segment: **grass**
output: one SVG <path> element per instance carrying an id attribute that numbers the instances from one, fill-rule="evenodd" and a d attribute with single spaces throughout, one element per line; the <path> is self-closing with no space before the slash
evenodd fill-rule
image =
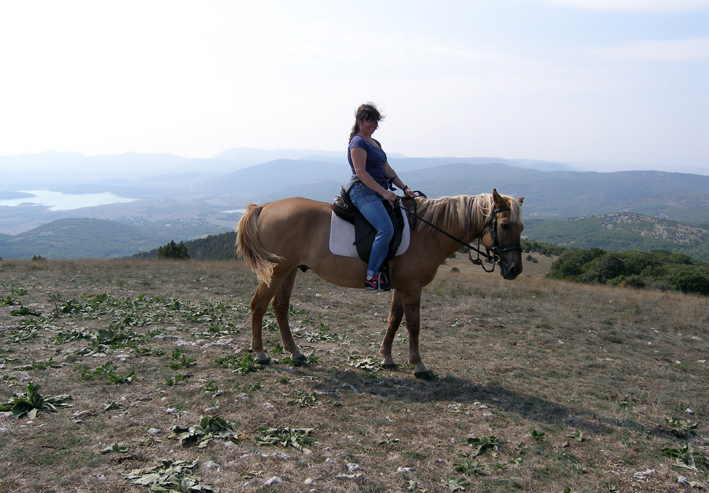
<path id="1" fill-rule="evenodd" d="M 417 381 L 406 363 L 407 337 L 403 326 L 393 344 L 399 371 L 377 369 L 378 351 L 386 326 L 390 297 L 328 285 L 309 272 L 299 274 L 292 301 L 291 326 L 302 351 L 313 358 L 296 367 L 281 353 L 278 332 L 264 331 L 274 364 L 257 366 L 249 354 L 249 300 L 255 288 L 255 277 L 237 262 L 78 261 L 74 262 L 0 262 L 0 299 L 9 301 L 0 307 L 0 404 L 9 402 L 34 382 L 45 396 L 72 395 L 71 407 L 15 419 L 9 411 L 0 415 L 0 492 L 91 491 L 111 492 L 150 491 L 125 479 L 132 470 L 163 467 L 163 460 L 199 462 L 192 480 L 228 491 L 478 491 L 501 492 L 691 491 L 690 483 L 706 488 L 709 450 L 706 354 L 709 337 L 709 299 L 696 296 L 566 283 L 542 278 L 552 260 L 539 255 L 513 283 L 478 271 L 461 255 L 446 262 L 423 294 L 421 348 L 425 364 L 438 376 L 433 382 Z M 239 433 L 236 440 L 213 439 L 185 449 L 171 430 L 193 427 L 208 416 L 225 420 Z M 272 326 L 276 319 L 270 310 L 266 317 Z M 24 306 L 27 314 L 11 314 Z"/>

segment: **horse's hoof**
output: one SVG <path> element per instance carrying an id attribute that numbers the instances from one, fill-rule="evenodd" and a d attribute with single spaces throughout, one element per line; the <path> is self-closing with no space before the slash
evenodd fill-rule
<path id="1" fill-rule="evenodd" d="M 303 354 L 301 354 L 293 359 L 296 361 L 302 363 L 306 362 L 307 361 L 307 357 Z"/>
<path id="2" fill-rule="evenodd" d="M 417 379 L 426 380 L 424 381 L 429 381 L 433 380 L 432 374 L 427 370 L 425 371 L 415 372 L 414 374 Z"/>
<path id="3" fill-rule="evenodd" d="M 256 362 L 261 365 L 269 365 L 271 364 L 271 360 L 268 356 L 266 359 L 257 359 Z"/>
<path id="4" fill-rule="evenodd" d="M 382 368 L 389 370 L 397 370 L 398 367 L 399 366 L 394 363 L 390 363 L 386 364 L 382 363 Z"/>

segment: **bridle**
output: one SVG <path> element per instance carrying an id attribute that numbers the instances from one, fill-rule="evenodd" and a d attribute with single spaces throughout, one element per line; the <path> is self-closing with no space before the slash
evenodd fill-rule
<path id="1" fill-rule="evenodd" d="M 478 238 L 478 248 L 475 249 L 477 253 L 477 258 L 473 259 L 470 249 L 468 252 L 469 260 L 475 265 L 480 265 L 485 272 L 493 272 L 495 267 L 499 262 L 501 258 L 501 254 L 512 251 L 522 251 L 521 243 L 500 244 L 497 233 L 498 220 L 497 217 L 498 213 L 509 211 L 512 209 L 508 206 L 499 208 L 495 208 L 483 228 Z M 492 241 L 492 255 L 484 254 L 488 261 L 492 262 L 492 268 L 488 271 L 480 257 L 481 253 L 479 249 L 482 237 L 489 228 Z M 469 204 L 469 211 L 466 223 L 466 238 L 469 243 L 469 234 L 470 230 L 469 223 L 472 219 L 472 206 L 473 202 L 471 197 Z"/>
<path id="2" fill-rule="evenodd" d="M 474 228 L 472 219 L 473 197 L 470 197 L 466 219 L 466 240 L 465 242 L 453 236 L 430 222 L 425 220 L 416 214 L 417 205 L 415 199 L 413 212 L 403 205 L 402 197 L 397 198 L 405 212 L 413 218 L 412 228 L 416 228 L 416 221 L 419 220 L 441 233 L 468 248 L 468 256 L 470 261 L 475 265 L 480 265 L 486 273 L 493 272 L 496 264 L 501 260 L 501 254 L 512 251 L 522 251 L 521 243 L 500 244 L 497 235 L 497 230 L 498 222 L 497 215 L 502 212 L 510 211 L 512 209 L 508 206 L 494 209 L 478 237 L 477 248 L 470 244 L 470 236 L 471 228 Z M 480 248 L 482 237 L 489 228 L 493 244 L 491 251 L 486 248 L 486 252 L 482 252 Z M 492 267 L 489 271 L 485 266 L 481 257 L 482 255 L 488 262 L 492 263 Z M 421 191 L 415 191 L 416 196 L 426 198 L 426 197 Z M 478 256 L 474 259 L 472 256 L 472 251 L 476 251 Z"/>

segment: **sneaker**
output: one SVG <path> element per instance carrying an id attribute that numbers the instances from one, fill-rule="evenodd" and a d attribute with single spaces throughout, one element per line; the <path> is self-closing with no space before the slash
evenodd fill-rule
<path id="1" fill-rule="evenodd" d="M 382 274 L 380 274 L 379 279 L 377 290 L 379 292 L 389 292 L 391 289 L 391 287 L 387 280 L 386 276 Z"/>
<path id="2" fill-rule="evenodd" d="M 373 291 L 378 290 L 379 280 L 377 276 L 376 276 L 371 279 L 366 279 L 365 282 L 365 291 Z"/>

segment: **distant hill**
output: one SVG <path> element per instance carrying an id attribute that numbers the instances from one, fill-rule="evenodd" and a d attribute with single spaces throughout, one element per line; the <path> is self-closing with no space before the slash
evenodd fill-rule
<path id="1" fill-rule="evenodd" d="M 162 243 L 166 239 L 158 237 L 143 229 L 111 221 L 96 219 L 61 219 L 38 227 L 32 230 L 13 236 L 0 238 L 0 257 L 7 259 L 17 258 L 28 259 L 37 254 L 49 259 L 111 258 L 127 256 L 137 251 L 150 249 Z"/>
<path id="2" fill-rule="evenodd" d="M 529 240 L 586 249 L 597 247 L 610 252 L 665 250 L 676 253 L 682 253 L 698 260 L 709 261 L 709 227 L 688 225 L 671 220 L 656 218 L 634 213 L 619 213 L 607 215 L 560 220 L 526 220 L 524 234 Z"/>
<path id="3" fill-rule="evenodd" d="M 504 164 L 475 165 L 460 163 L 413 171 L 402 178 L 412 189 L 421 189 L 431 197 L 452 194 L 464 194 L 473 195 L 485 192 L 490 193 L 494 187 L 501 193 L 526 198 L 524 207 L 525 217 L 550 219 L 608 214 L 629 211 L 656 217 L 663 217 L 687 222 L 702 223 L 709 219 L 709 176 L 651 171 L 634 171 L 607 173 L 557 171 L 549 172 L 511 167 Z"/>
<path id="4" fill-rule="evenodd" d="M 236 232 L 230 232 L 217 235 L 211 235 L 205 238 L 183 242 L 191 259 L 198 260 L 232 260 L 236 259 Z M 133 255 L 134 258 L 149 259 L 158 259 L 158 248 L 149 251 Z"/>

